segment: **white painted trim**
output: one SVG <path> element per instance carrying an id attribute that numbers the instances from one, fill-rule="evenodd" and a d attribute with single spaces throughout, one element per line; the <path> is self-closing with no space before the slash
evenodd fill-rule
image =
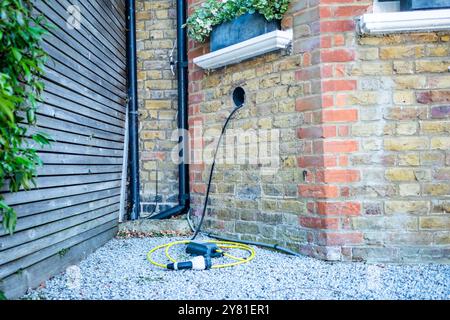
<path id="1" fill-rule="evenodd" d="M 439 9 L 437 10 L 426 10 L 403 12 L 377 13 L 365 14 L 361 16 L 358 22 L 358 29 L 361 34 L 381 34 L 399 32 L 424 32 L 433 31 L 450 30 L 450 9 Z"/>
<path id="2" fill-rule="evenodd" d="M 240 62 L 244 60 L 276 50 L 285 48 L 292 42 L 293 36 L 292 30 L 281 31 L 280 29 L 272 32 L 264 34 L 222 49 L 194 58 L 193 62 L 197 65 L 204 69 L 214 69 Z"/>
<path id="3" fill-rule="evenodd" d="M 128 123 L 129 119 L 128 114 L 128 106 L 126 106 L 125 123 L 125 133 L 124 142 L 123 163 L 122 167 L 121 186 L 120 197 L 119 218 L 118 216 L 119 224 L 123 222 L 126 212 L 126 201 L 127 193 L 126 189 L 127 185 L 128 160 L 128 154 L 129 134 L 129 130 Z"/>

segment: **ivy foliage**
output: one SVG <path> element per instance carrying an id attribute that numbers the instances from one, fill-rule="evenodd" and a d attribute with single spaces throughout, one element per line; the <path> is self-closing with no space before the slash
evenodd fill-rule
<path id="1" fill-rule="evenodd" d="M 211 32 L 213 27 L 220 24 L 231 20 L 239 16 L 247 13 L 251 14 L 257 12 L 263 15 L 268 21 L 275 20 L 281 20 L 284 14 L 288 9 L 290 0 L 207 0 L 196 10 L 192 14 L 187 20 L 186 25 L 188 29 L 188 34 L 190 38 L 198 42 L 204 42 L 208 37 Z"/>
<path id="2" fill-rule="evenodd" d="M 50 27 L 42 15 L 32 15 L 33 4 L 31 0 L 0 0 L 0 187 L 7 185 L 10 192 L 17 192 L 22 189 L 28 190 L 34 186 L 37 167 L 42 164 L 34 146 L 38 145 L 42 147 L 49 144 L 49 138 L 44 134 L 39 133 L 33 134 L 28 134 L 28 128 L 36 123 L 36 110 L 45 86 L 40 79 L 44 72 L 44 66 L 48 58 L 41 46 L 41 42 L 46 32 L 45 27 Z M 5 201 L 0 193 L 0 212 L 4 229 L 12 234 L 16 224 L 16 212 L 4 202 Z"/>

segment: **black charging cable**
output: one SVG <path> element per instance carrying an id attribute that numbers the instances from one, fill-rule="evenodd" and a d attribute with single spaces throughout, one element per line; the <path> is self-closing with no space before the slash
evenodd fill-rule
<path id="1" fill-rule="evenodd" d="M 220 147 L 221 141 L 226 131 L 228 125 L 231 120 L 238 110 L 239 110 L 245 105 L 243 104 L 239 105 L 241 106 L 236 106 L 230 114 L 227 119 L 223 127 L 217 144 L 216 147 L 210 171 L 208 183 L 206 193 L 203 209 L 203 210 L 199 224 L 193 235 L 192 240 L 194 240 L 198 235 L 201 231 L 201 228 L 203 224 L 206 214 L 211 186 L 217 155 Z"/>

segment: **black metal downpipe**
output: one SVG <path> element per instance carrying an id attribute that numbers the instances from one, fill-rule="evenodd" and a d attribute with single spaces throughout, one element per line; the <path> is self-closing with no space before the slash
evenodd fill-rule
<path id="1" fill-rule="evenodd" d="M 180 153 L 181 162 L 179 165 L 179 205 L 154 215 L 151 219 L 166 219 L 178 215 L 187 213 L 190 207 L 189 172 L 189 166 L 187 162 L 189 142 L 186 135 L 188 128 L 188 70 L 187 47 L 187 35 L 186 28 L 182 28 L 186 21 L 186 17 L 187 9 L 185 0 L 177 0 L 177 61 L 178 99 L 178 128 L 180 132 L 180 138 L 179 142 L 184 147 Z"/>
<path id="2" fill-rule="evenodd" d="M 138 101 L 137 82 L 136 27 L 135 0 L 126 0 L 127 30 L 127 64 L 128 70 L 127 74 L 128 94 L 129 126 L 129 150 L 130 186 L 131 210 L 130 217 L 131 220 L 138 220 L 140 213 L 140 207 L 139 154 L 138 118 Z"/>

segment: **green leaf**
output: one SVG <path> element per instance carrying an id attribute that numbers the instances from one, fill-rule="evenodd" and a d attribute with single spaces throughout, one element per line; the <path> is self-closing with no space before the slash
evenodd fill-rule
<path id="1" fill-rule="evenodd" d="M 10 122 L 14 122 L 14 116 L 13 112 L 14 104 L 7 100 L 0 97 L 0 116 L 3 117 L 7 118 Z"/>
<path id="2" fill-rule="evenodd" d="M 17 218 L 16 214 L 15 214 L 14 210 L 5 204 L 1 201 L 0 200 L 0 204 L 3 204 L 3 208 L 0 207 L 3 213 L 3 218 L 2 225 L 4 229 L 12 235 L 14 231 Z"/>
<path id="3" fill-rule="evenodd" d="M 16 213 L 12 210 L 11 210 L 8 224 L 6 229 L 9 231 L 10 235 L 12 235 L 14 233 L 17 221 L 17 217 Z"/>
<path id="4" fill-rule="evenodd" d="M 6 296 L 3 291 L 0 290 L 0 301 L 4 301 L 8 300 Z"/>
<path id="5" fill-rule="evenodd" d="M 16 48 L 11 48 L 11 50 L 15 59 L 18 62 L 22 60 L 22 55 L 18 49 Z"/>
<path id="6" fill-rule="evenodd" d="M 33 140 L 40 144 L 43 147 L 47 145 L 50 145 L 50 141 L 51 137 L 44 133 L 38 133 L 32 136 Z"/>
<path id="7" fill-rule="evenodd" d="M 35 111 L 33 109 L 29 109 L 28 111 L 27 109 L 27 120 L 29 124 L 34 124 L 36 120 L 35 115 Z"/>

